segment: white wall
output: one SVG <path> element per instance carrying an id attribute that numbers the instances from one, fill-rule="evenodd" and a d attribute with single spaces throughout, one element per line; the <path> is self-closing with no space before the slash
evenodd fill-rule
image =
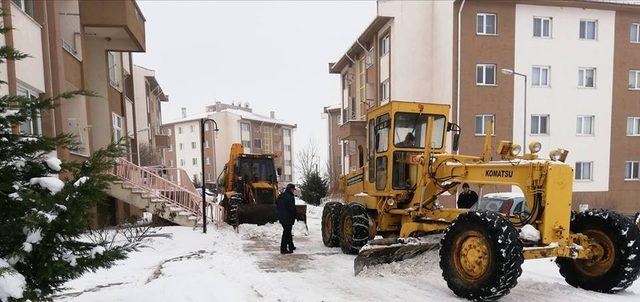
<path id="1" fill-rule="evenodd" d="M 27 88 L 34 90 L 40 93 L 45 92 L 43 57 L 43 52 L 41 38 L 41 26 L 36 22 L 16 5 L 11 3 L 13 35 L 14 48 L 31 56 L 16 62 L 16 77 L 23 85 L 26 84 Z"/>
<path id="2" fill-rule="evenodd" d="M 384 80 L 386 74 L 385 70 L 390 63 L 391 93 L 391 98 L 395 100 L 414 100 L 450 104 L 452 99 L 452 80 L 453 72 L 452 68 L 453 26 L 453 1 L 378 1 L 378 7 L 379 15 L 395 17 L 390 23 L 391 33 L 391 55 L 389 64 L 383 56 L 380 61 L 380 81 Z M 386 26 L 380 30 L 378 34 L 383 34 L 390 26 Z"/>
<path id="3" fill-rule="evenodd" d="M 148 109 L 145 80 L 145 76 L 154 76 L 154 71 L 135 65 L 134 65 L 132 74 L 133 80 L 135 104 L 136 119 L 135 120 L 136 127 L 138 131 L 137 137 L 139 138 L 139 142 L 149 144 L 149 126 L 147 116 Z"/>
<path id="4" fill-rule="evenodd" d="M 202 180 L 201 173 L 201 158 L 199 120 L 198 120 L 176 124 L 173 130 L 176 144 L 175 148 L 176 154 L 176 167 L 184 169 L 193 181 L 193 175 L 197 174 L 200 181 Z M 198 158 L 196 165 L 193 165 L 192 158 Z M 196 142 L 196 148 L 192 148 L 192 142 Z M 184 159 L 185 164 L 181 166 L 181 159 Z M 179 133 L 178 127 L 182 127 L 182 133 Z M 183 149 L 180 151 L 180 144 L 183 143 Z M 193 133 L 191 130 L 191 126 L 193 126 Z"/>
<path id="5" fill-rule="evenodd" d="M 517 4 L 516 8 L 515 55 L 515 70 L 529 75 L 527 114 L 527 142 L 534 140 L 540 141 L 543 147 L 541 155 L 547 157 L 550 150 L 560 147 L 570 151 L 567 162 L 574 167 L 576 161 L 593 161 L 593 181 L 574 181 L 574 191 L 608 191 L 609 174 L 610 138 L 615 13 L 611 11 L 562 7 L 523 5 Z M 516 79 L 514 90 L 514 142 L 522 144 L 523 128 L 522 120 L 524 87 L 522 80 Z M 550 135 L 534 136 L 530 134 L 530 114 L 550 114 Z M 551 66 L 549 88 L 531 87 L 531 69 L 533 65 Z M 552 18 L 552 39 L 533 38 L 533 16 Z M 579 19 L 598 19 L 598 31 L 597 40 L 579 40 Z M 595 115 L 595 130 L 593 136 L 576 136 L 576 120 L 578 115 Z M 578 67 L 596 67 L 596 88 L 578 88 Z"/>

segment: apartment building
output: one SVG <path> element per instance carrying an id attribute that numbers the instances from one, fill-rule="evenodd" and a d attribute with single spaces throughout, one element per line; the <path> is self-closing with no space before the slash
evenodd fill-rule
<path id="1" fill-rule="evenodd" d="M 151 166 L 160 165 L 163 161 L 163 150 L 168 147 L 169 141 L 168 136 L 162 134 L 160 127 L 162 124 L 162 116 L 161 103 L 169 101 L 168 95 L 164 93 L 155 75 L 155 71 L 138 65 L 133 65 L 133 82 L 135 102 L 135 111 L 136 115 L 135 122 L 137 145 L 136 147 L 139 151 L 137 161 L 144 166 Z"/>
<path id="2" fill-rule="evenodd" d="M 552 149 L 560 147 L 570 150 L 568 161 L 574 168 L 574 205 L 587 204 L 592 207 L 607 207 L 630 213 L 640 210 L 640 203 L 632 197 L 634 192 L 640 192 L 639 161 L 637 149 L 640 143 L 640 105 L 636 102 L 640 95 L 640 6 L 616 1 L 495 1 L 458 0 L 422 2 L 378 1 L 378 15 L 340 59 L 330 66 L 330 72 L 341 75 L 342 84 L 343 136 L 337 137 L 345 144 L 355 144 L 355 148 L 361 148 L 365 132 L 361 106 L 372 107 L 390 100 L 416 100 L 450 104 L 452 120 L 462 127 L 460 152 L 466 154 L 480 154 L 488 120 L 494 119 L 494 141 L 511 140 L 519 144 L 541 141 L 543 148 L 541 153 L 544 157 Z M 355 166 L 350 157 L 353 153 L 342 151 L 342 162 L 348 159 L 350 163 L 342 169 L 347 172 L 362 164 L 364 159 L 359 157 Z M 362 94 L 357 87 L 375 87 L 377 94 L 369 93 L 373 98 L 362 103 Z M 374 75 L 362 80 L 358 75 L 363 73 L 361 66 Z M 484 192 L 509 189 L 485 185 Z M 349 123 L 355 109 L 357 123 Z"/>
<path id="3" fill-rule="evenodd" d="M 218 101 L 214 104 L 206 107 L 206 112 L 187 116 L 186 109 L 183 109 L 181 119 L 167 122 L 161 126 L 163 133 L 169 136 L 170 146 L 165 150 L 164 165 L 168 167 L 175 167 L 185 169 L 194 182 L 199 183 L 204 179 L 206 185 L 210 187 L 215 185 L 218 176 L 223 170 L 229 159 L 229 151 L 233 143 L 242 143 L 245 153 L 264 154 L 272 154 L 276 156 L 274 161 L 276 169 L 280 171 L 279 181 L 281 185 L 291 182 L 294 176 L 293 147 L 293 132 L 297 127 L 295 123 L 290 122 L 276 118 L 273 110 L 268 116 L 254 113 L 248 104 L 226 104 Z M 205 124 L 204 158 L 205 166 L 205 176 L 201 170 L 201 153 L 200 122 L 202 118 L 212 119 L 216 121 L 219 131 L 215 132 L 211 124 Z"/>
<path id="4" fill-rule="evenodd" d="M 75 134 L 80 144 L 78 149 L 74 151 L 63 149 L 57 150 L 57 156 L 65 161 L 83 161 L 97 150 L 123 138 L 135 148 L 136 144 L 134 101 L 131 53 L 145 51 L 145 20 L 134 0 L 110 1 L 49 1 L 1 0 L 4 26 L 15 28 L 0 39 L 1 45 L 9 45 L 31 56 L 21 61 L 8 61 L 0 66 L 0 75 L 8 84 L 0 88 L 0 94 L 19 94 L 35 98 L 39 96 L 50 97 L 67 91 L 84 90 L 93 92 L 95 96 L 76 96 L 70 100 L 59 101 L 55 109 L 35 117 L 30 121 L 20 126 L 20 132 L 36 135 L 55 135 L 63 133 Z M 112 199 L 97 208 L 93 214 L 97 225 L 116 224 L 138 211 L 122 201 Z M 136 161 L 134 148 L 128 155 L 131 160 Z"/>

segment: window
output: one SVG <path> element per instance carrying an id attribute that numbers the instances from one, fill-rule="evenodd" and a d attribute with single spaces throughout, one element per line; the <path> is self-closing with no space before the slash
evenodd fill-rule
<path id="1" fill-rule="evenodd" d="M 376 118 L 376 122 L 375 129 L 375 148 L 376 152 L 383 152 L 387 151 L 388 147 L 389 134 L 390 122 L 390 118 L 389 114 L 385 114 Z"/>
<path id="2" fill-rule="evenodd" d="M 194 131 L 194 125 L 190 125 L 190 132 L 193 133 Z"/>
<path id="3" fill-rule="evenodd" d="M 169 167 L 173 167 L 173 160 L 169 160 L 168 163 Z"/>
<path id="4" fill-rule="evenodd" d="M 497 18 L 495 14 L 482 13 L 478 13 L 480 14 L 477 14 L 477 31 L 476 31 L 478 35 L 495 35 L 496 33 L 496 20 Z"/>
<path id="5" fill-rule="evenodd" d="M 375 169 L 374 165 L 375 155 L 375 145 L 376 141 L 375 139 L 377 130 L 375 127 L 375 119 L 370 119 L 368 123 L 367 129 L 368 133 L 368 153 L 369 151 L 368 160 L 368 178 L 370 183 L 374 182 L 375 174 Z M 335 161 L 338 162 L 340 161 Z"/>
<path id="6" fill-rule="evenodd" d="M 210 165 L 210 157 L 206 157 L 205 159 L 205 163 L 206 165 Z"/>
<path id="7" fill-rule="evenodd" d="M 191 145 L 192 149 L 196 149 L 197 147 L 197 143 L 195 142 L 191 142 Z"/>
<path id="8" fill-rule="evenodd" d="M 532 67 L 532 86 L 537 87 L 549 87 L 549 79 L 550 67 L 548 66 L 536 66 Z"/>
<path id="9" fill-rule="evenodd" d="M 169 144 L 168 150 L 169 152 L 173 151 L 173 145 L 171 144 Z"/>
<path id="10" fill-rule="evenodd" d="M 272 135 L 272 128 L 270 127 L 263 126 L 261 127 L 262 137 L 262 148 L 264 152 L 270 153 L 273 151 L 273 147 L 272 140 L 273 142 Z"/>
<path id="11" fill-rule="evenodd" d="M 366 98 L 367 74 L 366 71 L 365 57 L 364 57 L 360 60 L 359 65 L 359 98 L 360 116 L 362 116 L 366 115 L 367 108 L 366 107 L 367 103 Z"/>
<path id="12" fill-rule="evenodd" d="M 632 23 L 630 29 L 630 42 L 635 43 L 640 43 L 640 23 Z"/>
<path id="13" fill-rule="evenodd" d="M 381 57 L 389 53 L 390 49 L 390 37 L 389 33 L 386 33 L 380 41 L 380 57 Z"/>
<path id="14" fill-rule="evenodd" d="M 180 165 L 183 166 L 185 166 L 185 160 L 183 159 L 180 160 Z"/>
<path id="15" fill-rule="evenodd" d="M 595 88 L 595 84 L 596 70 L 595 68 L 579 68 L 579 77 L 578 86 L 582 88 Z"/>
<path id="16" fill-rule="evenodd" d="M 291 135 L 291 129 L 289 129 L 285 128 L 284 130 L 283 128 L 283 135 L 286 140 L 289 140 Z"/>
<path id="17" fill-rule="evenodd" d="M 496 64 L 477 64 L 476 77 L 476 85 L 496 85 Z"/>
<path id="18" fill-rule="evenodd" d="M 12 0 L 14 4 L 15 4 L 22 10 L 27 14 L 33 18 L 34 16 L 34 5 L 33 0 Z"/>
<path id="19" fill-rule="evenodd" d="M 533 37 L 547 38 L 551 38 L 551 30 L 552 18 L 548 17 L 534 17 L 533 20 Z"/>
<path id="20" fill-rule="evenodd" d="M 591 162 L 576 162 L 575 167 L 575 180 L 592 180 L 592 173 L 593 163 Z"/>
<path id="21" fill-rule="evenodd" d="M 389 101 L 390 97 L 390 89 L 389 84 L 390 86 L 389 79 L 387 79 L 381 83 L 380 86 L 380 90 L 381 100 L 382 102 Z"/>
<path id="22" fill-rule="evenodd" d="M 475 118 L 475 135 L 481 136 L 486 134 L 487 133 L 486 128 L 489 121 L 494 121 L 492 132 L 495 136 L 495 116 L 492 114 L 485 114 L 481 115 L 476 115 Z"/>
<path id="23" fill-rule="evenodd" d="M 192 158 L 192 165 L 197 165 L 197 158 Z"/>
<path id="24" fill-rule="evenodd" d="M 285 145 L 284 148 L 284 150 L 290 152 L 291 150 L 291 145 Z"/>
<path id="25" fill-rule="evenodd" d="M 117 113 L 112 113 L 112 123 L 113 137 L 113 141 L 114 143 L 118 143 L 120 139 L 123 135 L 122 124 L 122 118 L 121 116 L 116 114 Z"/>
<path id="26" fill-rule="evenodd" d="M 433 117 L 434 121 L 432 126 L 433 130 L 431 141 L 432 148 L 442 148 L 445 129 L 445 120 L 444 116 L 437 116 L 424 114 L 399 112 L 395 114 L 394 129 L 394 145 L 399 148 L 426 148 L 426 140 L 427 122 L 429 117 Z"/>
<path id="27" fill-rule="evenodd" d="M 183 150 L 183 143 L 179 143 L 179 150 Z"/>
<path id="28" fill-rule="evenodd" d="M 630 70 L 629 75 L 629 89 L 634 90 L 640 90 L 640 70 Z"/>
<path id="29" fill-rule="evenodd" d="M 109 81 L 112 86 L 118 89 L 120 85 L 119 81 L 118 72 L 118 66 L 116 60 L 116 54 L 113 52 L 109 52 L 107 53 L 108 61 L 108 69 Z"/>
<path id="30" fill-rule="evenodd" d="M 625 164 L 625 180 L 640 180 L 639 169 L 640 171 L 640 161 L 626 161 Z"/>
<path id="31" fill-rule="evenodd" d="M 253 142 L 253 148 L 257 149 L 261 149 L 262 147 L 262 143 L 261 139 L 254 139 Z"/>
<path id="32" fill-rule="evenodd" d="M 640 136 L 640 117 L 628 117 L 627 120 L 627 136 Z"/>
<path id="33" fill-rule="evenodd" d="M 206 179 L 207 181 L 211 181 L 211 173 L 207 173 L 206 175 Z"/>
<path id="34" fill-rule="evenodd" d="M 40 114 L 35 114 L 30 118 L 19 125 L 19 130 L 20 134 L 28 136 L 42 136 L 42 123 Z M 38 94 L 22 87 L 18 85 L 17 88 L 17 94 L 28 98 L 32 101 L 34 101 L 38 98 Z"/>
<path id="35" fill-rule="evenodd" d="M 549 115 L 531 115 L 531 134 L 536 135 L 548 135 L 549 133 L 549 124 L 550 120 Z"/>
<path id="36" fill-rule="evenodd" d="M 291 166 L 291 160 L 285 160 L 285 166 Z"/>
<path id="37" fill-rule="evenodd" d="M 375 179 L 376 187 L 377 190 L 384 190 L 386 186 L 387 180 L 387 157 L 385 156 L 381 156 L 376 158 L 376 175 Z"/>
<path id="38" fill-rule="evenodd" d="M 172 135 L 172 130 L 170 128 L 166 128 L 168 129 L 164 129 L 166 130 L 166 134 L 170 136 Z"/>
<path id="39" fill-rule="evenodd" d="M 580 39 L 591 40 L 595 40 L 597 37 L 597 21 L 593 20 L 581 20 L 580 23 L 580 28 L 579 37 Z"/>
<path id="40" fill-rule="evenodd" d="M 577 119 L 577 124 L 576 133 L 579 135 L 593 135 L 594 133 L 594 121 L 595 117 L 593 116 L 578 116 Z"/>
<path id="41" fill-rule="evenodd" d="M 182 134 L 182 127 L 178 127 L 178 133 L 181 134 Z"/>

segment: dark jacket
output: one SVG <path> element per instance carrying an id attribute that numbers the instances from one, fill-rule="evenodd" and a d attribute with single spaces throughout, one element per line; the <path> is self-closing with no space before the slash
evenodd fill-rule
<path id="1" fill-rule="evenodd" d="M 290 191 L 286 191 L 279 195 L 276 201 L 276 205 L 277 215 L 279 222 L 283 225 L 293 225 L 295 221 L 296 208 L 295 207 L 295 197 Z"/>
<path id="2" fill-rule="evenodd" d="M 458 208 L 465 209 L 471 208 L 478 200 L 478 194 L 473 191 L 469 190 L 467 193 L 463 192 L 459 195 L 457 203 Z"/>

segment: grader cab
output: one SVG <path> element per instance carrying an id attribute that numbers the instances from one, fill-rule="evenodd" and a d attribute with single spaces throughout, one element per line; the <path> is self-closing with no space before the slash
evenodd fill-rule
<path id="1" fill-rule="evenodd" d="M 456 152 L 461 128 L 448 121 L 449 105 L 393 101 L 369 111 L 367 118 L 367 161 L 363 167 L 341 178 L 341 184 L 344 190 L 344 202 L 330 202 L 325 205 L 322 218 L 322 236 L 325 246 L 340 247 L 345 254 L 360 254 L 355 261 L 356 273 L 365 266 L 404 259 L 430 249 L 440 248 L 440 266 L 449 288 L 458 296 L 473 300 L 493 300 L 505 295 L 516 285 L 524 259 L 555 257 L 561 273 L 570 285 L 600 292 L 612 293 L 625 289 L 636 280 L 640 271 L 640 232 L 630 219 L 611 211 L 595 210 L 572 214 L 573 171 L 570 165 L 564 163 L 568 152 L 561 149 L 553 150 L 545 160 L 539 156 L 541 145 L 536 141 L 528 145 L 529 153 L 510 141 L 500 141 L 495 154 L 491 150 L 492 125 L 488 125 L 483 152 L 480 156 L 458 155 L 447 150 L 446 139 L 451 133 L 453 138 L 451 150 Z M 454 198 L 461 183 L 517 186 L 524 194 L 527 211 L 506 214 L 444 207 L 438 201 L 443 198 Z M 424 239 L 435 233 L 442 237 L 438 245 Z"/>

